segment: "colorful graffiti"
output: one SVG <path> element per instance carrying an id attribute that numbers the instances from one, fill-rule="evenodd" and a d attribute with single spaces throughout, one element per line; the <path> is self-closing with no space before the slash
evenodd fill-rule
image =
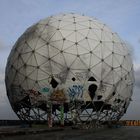
<path id="1" fill-rule="evenodd" d="M 128 126 L 140 126 L 140 120 L 126 120 L 125 125 Z"/>
<path id="2" fill-rule="evenodd" d="M 51 100 L 54 101 L 62 102 L 66 101 L 66 97 L 64 92 L 63 89 L 60 90 L 58 89 L 52 93 L 50 97 Z"/>
<path id="3" fill-rule="evenodd" d="M 40 90 L 41 94 L 42 92 L 45 93 L 49 93 L 50 89 L 47 87 L 45 87 Z"/>
<path id="4" fill-rule="evenodd" d="M 72 100 L 79 97 L 82 97 L 83 93 L 83 89 L 84 90 L 82 85 L 74 85 L 71 87 L 69 87 L 67 91 L 69 95 Z"/>

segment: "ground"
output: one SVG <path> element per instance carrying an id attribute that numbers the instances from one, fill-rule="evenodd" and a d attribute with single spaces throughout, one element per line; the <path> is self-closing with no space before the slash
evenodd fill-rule
<path id="1" fill-rule="evenodd" d="M 5 135 L 1 135 L 0 140 L 140 140 L 140 128 L 139 126 L 135 127 L 132 126 L 128 127 L 128 126 L 126 127 L 122 126 L 124 127 L 116 128 L 104 128 L 88 130 L 77 130 L 69 128 L 59 130 L 55 131 L 51 131 L 39 133 L 31 133 L 16 135 L 11 135 L 9 136 Z M 8 132 L 10 130 L 9 128 Z M 19 129 L 21 129 L 20 127 Z"/>

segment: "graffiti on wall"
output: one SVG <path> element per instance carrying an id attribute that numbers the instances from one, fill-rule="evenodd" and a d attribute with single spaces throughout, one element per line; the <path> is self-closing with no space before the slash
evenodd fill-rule
<path id="1" fill-rule="evenodd" d="M 50 89 L 47 87 L 45 87 L 41 89 L 40 92 L 43 93 L 49 93 Z"/>
<path id="2" fill-rule="evenodd" d="M 52 93 L 50 97 L 51 100 L 54 101 L 59 101 L 62 102 L 60 101 L 64 102 L 66 99 L 65 93 L 64 93 L 63 89 L 60 90 L 58 89 Z"/>
<path id="3" fill-rule="evenodd" d="M 126 126 L 140 126 L 140 120 L 126 120 L 125 123 Z"/>
<path id="4" fill-rule="evenodd" d="M 74 85 L 70 87 L 69 87 L 67 91 L 69 95 L 72 100 L 79 97 L 82 98 L 83 93 L 83 89 L 84 90 L 82 85 Z"/>

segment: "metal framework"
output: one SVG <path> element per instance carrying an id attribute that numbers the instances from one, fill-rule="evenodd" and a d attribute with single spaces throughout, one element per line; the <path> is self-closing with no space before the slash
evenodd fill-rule
<path id="1" fill-rule="evenodd" d="M 94 126 L 95 122 L 98 124 L 108 120 L 119 120 L 126 111 L 131 99 L 133 88 L 134 77 L 133 74 L 133 67 L 130 53 L 125 43 L 121 40 L 117 34 L 111 31 L 111 29 L 96 19 L 71 13 L 69 14 L 62 14 L 48 17 L 48 18 L 40 21 L 29 28 L 25 32 L 18 40 L 15 44 L 9 56 L 6 68 L 6 82 L 7 94 L 10 102 L 13 109 L 20 119 L 25 120 L 50 120 L 55 122 L 60 120 L 62 125 L 66 122 L 72 122 L 75 124 L 83 123 L 88 125 L 89 127 Z"/>

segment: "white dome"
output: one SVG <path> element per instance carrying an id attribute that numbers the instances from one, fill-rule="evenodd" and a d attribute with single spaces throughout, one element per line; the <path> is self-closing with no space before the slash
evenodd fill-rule
<path id="1" fill-rule="evenodd" d="M 28 96 L 30 99 L 28 106 L 34 107 L 38 107 L 46 101 L 49 101 L 52 94 L 55 94 L 56 91 L 64 93 L 65 98 L 65 102 L 69 103 L 73 101 L 89 102 L 93 102 L 93 106 L 100 107 L 96 110 L 103 112 L 103 111 L 98 103 L 103 102 L 102 107 L 109 104 L 109 109 L 103 109 L 106 110 L 116 110 L 116 118 L 122 116 L 125 112 L 129 104 L 131 98 L 133 87 L 133 67 L 130 53 L 125 43 L 120 39 L 118 35 L 105 25 L 96 19 L 75 14 L 59 14 L 61 15 L 52 16 L 40 21 L 26 30 L 24 34 L 20 37 L 14 46 L 9 56 L 6 69 L 6 81 L 7 93 L 10 101 L 13 108 L 20 118 L 28 119 L 23 115 L 21 117 L 21 109 L 24 105 L 19 105 L 19 103 Z M 57 95 L 55 100 L 59 100 Z M 32 117 L 33 113 L 30 113 Z"/>

